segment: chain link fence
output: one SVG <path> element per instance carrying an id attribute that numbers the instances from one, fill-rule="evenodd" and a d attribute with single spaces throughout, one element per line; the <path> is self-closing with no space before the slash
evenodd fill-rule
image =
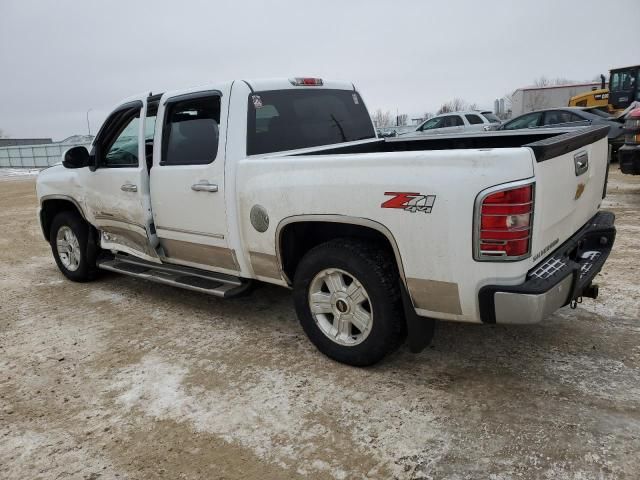
<path id="1" fill-rule="evenodd" d="M 17 168 L 29 168 L 40 167 L 42 168 L 54 165 L 62 161 L 62 155 L 67 149 L 81 145 L 90 148 L 90 143 L 80 143 L 74 144 L 64 143 L 53 143 L 49 144 L 13 146 L 9 147 L 0 147 L 0 168 L 6 167 Z"/>

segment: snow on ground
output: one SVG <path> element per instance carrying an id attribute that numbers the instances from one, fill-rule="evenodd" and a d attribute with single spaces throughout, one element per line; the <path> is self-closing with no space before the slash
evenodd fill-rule
<path id="1" fill-rule="evenodd" d="M 21 178 L 26 178 L 36 176 L 43 168 L 0 168 L 0 181 L 15 180 Z"/>

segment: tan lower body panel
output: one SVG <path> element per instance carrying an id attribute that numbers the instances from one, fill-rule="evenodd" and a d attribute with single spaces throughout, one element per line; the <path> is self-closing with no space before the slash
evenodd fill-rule
<path id="1" fill-rule="evenodd" d="M 131 230 L 113 226 L 99 226 L 100 230 L 106 241 L 117 243 L 135 250 L 140 251 L 152 257 L 157 257 L 157 253 L 155 251 L 149 244 L 147 237 Z"/>
<path id="2" fill-rule="evenodd" d="M 462 313 L 457 283 L 421 279 L 407 278 L 407 286 L 415 307 L 430 311 L 461 315 Z"/>
<path id="3" fill-rule="evenodd" d="M 216 267 L 236 271 L 240 269 L 236 259 L 234 250 L 221 247 L 200 244 L 170 239 L 160 239 L 160 243 L 167 258 Z"/>
<path id="4" fill-rule="evenodd" d="M 256 252 L 249 252 L 250 260 L 253 270 L 256 276 L 267 277 L 277 279 L 282 279 L 278 262 L 276 256 L 268 254 Z"/>

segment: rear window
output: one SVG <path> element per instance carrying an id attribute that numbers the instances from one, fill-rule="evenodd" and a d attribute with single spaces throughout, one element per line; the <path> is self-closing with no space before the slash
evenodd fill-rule
<path id="1" fill-rule="evenodd" d="M 248 96 L 248 116 L 247 155 L 252 155 L 319 146 L 372 138 L 375 138 L 375 132 L 369 115 L 358 93 L 354 91 L 326 89 L 306 89 L 279 90 L 256 92 Z"/>
<path id="2" fill-rule="evenodd" d="M 604 111 L 598 108 L 592 108 L 590 109 L 585 109 L 584 112 L 588 114 L 597 116 L 602 118 L 611 119 L 613 116 L 607 112 Z"/>

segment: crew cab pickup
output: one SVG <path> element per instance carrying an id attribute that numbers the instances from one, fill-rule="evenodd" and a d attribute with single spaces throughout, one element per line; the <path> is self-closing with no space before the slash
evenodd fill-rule
<path id="1" fill-rule="evenodd" d="M 592 280 L 607 259 L 615 238 L 614 215 L 598 210 L 607 189 L 607 127 L 591 127 L 570 131 L 556 130 L 491 132 L 414 138 L 378 139 L 361 95 L 352 84 L 309 78 L 236 81 L 187 90 L 136 96 L 123 102 L 107 118 L 89 150 L 79 146 L 65 152 L 62 164 L 42 171 L 37 181 L 40 226 L 61 272 L 72 281 L 93 280 L 101 269 L 223 297 L 242 294 L 253 280 L 292 288 L 296 312 L 306 334 L 321 352 L 338 361 L 360 366 L 375 363 L 408 338 L 411 350 L 420 351 L 432 338 L 434 319 L 482 323 L 535 323 L 559 308 L 598 294 Z"/>

